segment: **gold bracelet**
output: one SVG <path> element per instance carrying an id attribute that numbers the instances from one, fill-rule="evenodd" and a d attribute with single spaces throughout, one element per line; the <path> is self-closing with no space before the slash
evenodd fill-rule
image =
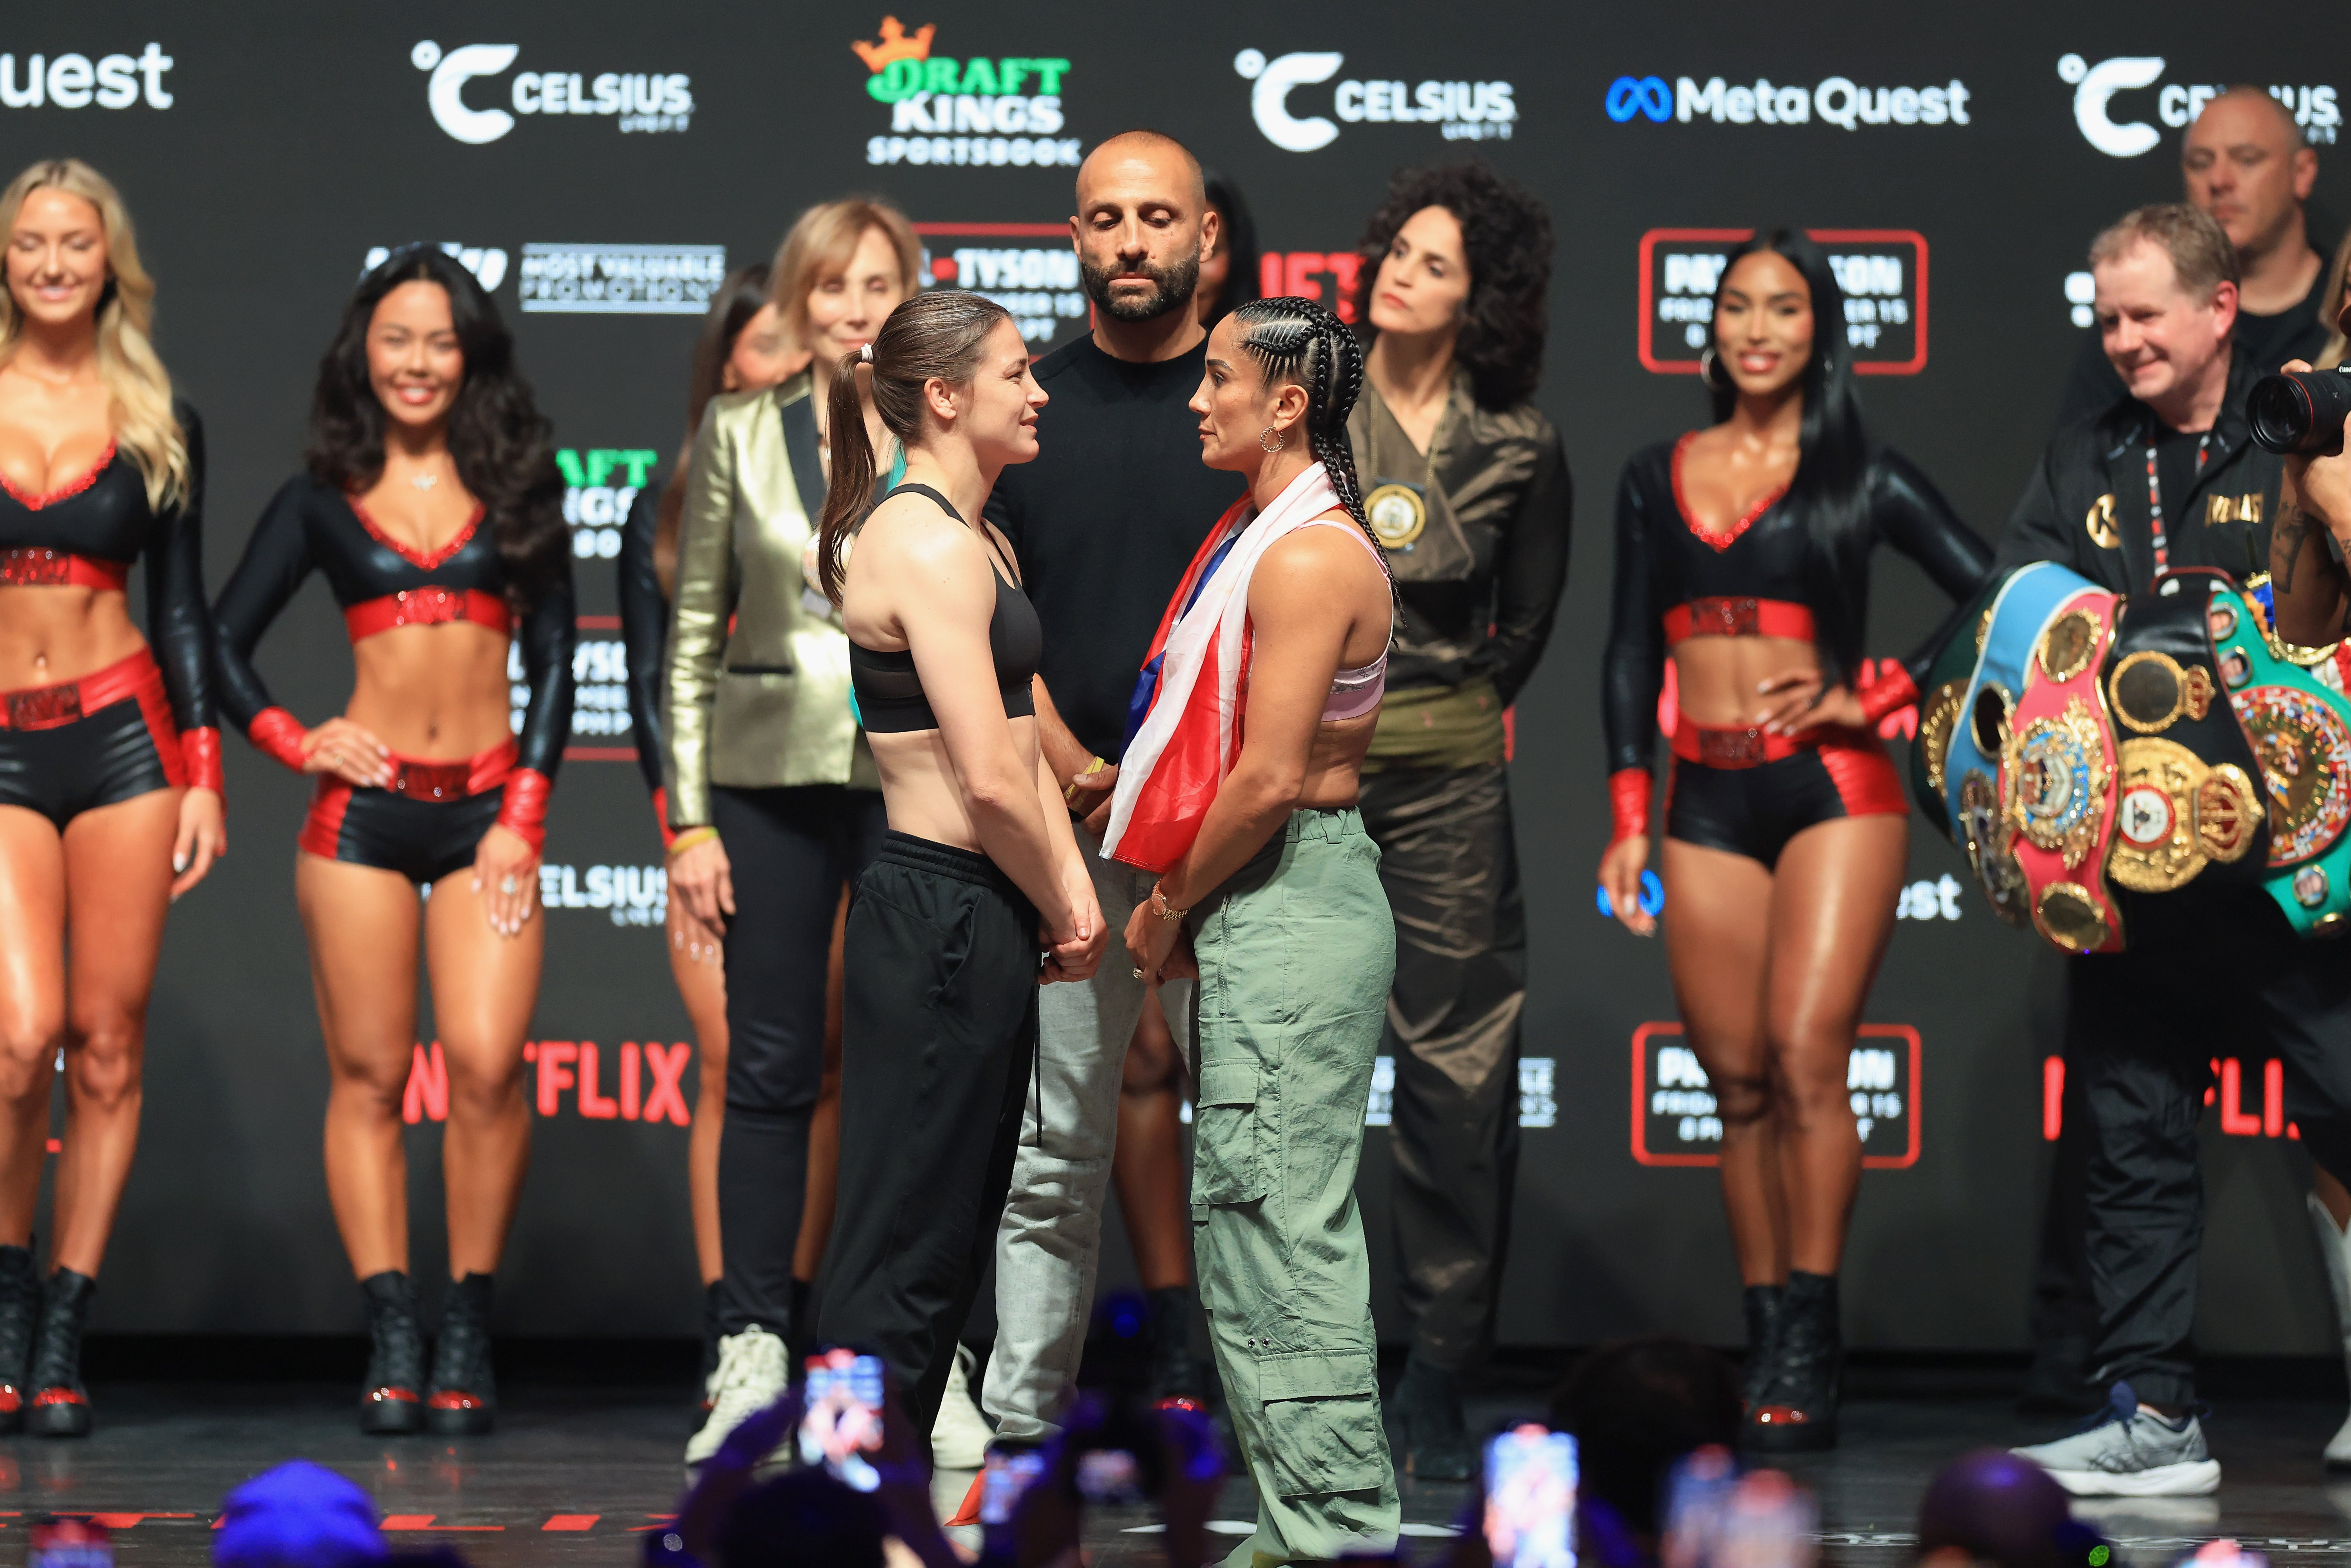
<path id="1" fill-rule="evenodd" d="M 1189 909 L 1176 909 L 1168 903 L 1161 887 L 1155 883 L 1151 899 L 1155 915 L 1164 922 L 1170 924 L 1180 923 L 1189 913 Z"/>
<path id="2" fill-rule="evenodd" d="M 719 835 L 715 826 L 705 825 L 687 829 L 674 835 L 666 853 L 672 859 L 684 850 L 703 842 L 716 841 Z"/>

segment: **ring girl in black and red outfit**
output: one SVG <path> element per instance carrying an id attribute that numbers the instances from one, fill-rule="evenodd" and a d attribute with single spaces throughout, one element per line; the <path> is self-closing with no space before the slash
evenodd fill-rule
<path id="1" fill-rule="evenodd" d="M 0 193 L 6 287 L 0 295 L 0 1430 L 80 1437 L 91 1425 L 78 1369 L 81 1329 L 137 1144 L 145 1016 L 168 904 L 204 877 L 225 844 L 200 548 L 204 442 L 193 411 L 176 400 L 149 338 L 154 286 L 139 263 L 129 218 L 113 186 L 86 165 L 70 160 L 35 163 Z M 29 1249 L 50 1119 L 52 1077 L 62 1047 L 68 1113 L 57 1174 L 51 1272 L 43 1290 Z M 127 576 L 142 557 L 148 601 L 144 639 L 128 612 Z"/>
<path id="2" fill-rule="evenodd" d="M 1705 366 L 1716 423 L 1635 455 L 1620 481 L 1613 610 L 1603 689 L 1615 822 L 1600 880 L 1620 918 L 1643 936 L 1658 924 L 1640 908 L 1658 701 L 1670 653 L 1678 694 L 1662 857 L 1668 963 L 1687 1036 L 1709 1077 L 1723 1124 L 1720 1173 L 1749 1319 L 1748 1437 L 1761 1448 L 1822 1448 L 1834 1443 L 1840 1338 L 1835 1282 L 1863 1153 L 1846 1092 L 1848 1061 L 1864 1002 L 1890 932 L 1907 858 L 1907 800 L 1876 725 L 1910 703 L 1939 633 L 1908 664 L 1876 676 L 1862 653 L 1871 549 L 1882 541 L 1911 558 L 1955 600 L 1976 591 L 1991 555 L 1911 464 L 1866 438 L 1855 404 L 1842 298 L 1824 255 L 1802 233 L 1779 229 L 1734 250 L 1719 280 Z"/>
<path id="3" fill-rule="evenodd" d="M 569 733 L 573 688 L 574 597 L 550 431 L 512 362 L 512 339 L 473 275 L 433 246 L 398 251 L 363 278 L 319 372 L 306 469 L 270 502 L 214 612 L 224 706 L 258 749 L 318 781 L 295 870 L 331 1074 L 325 1143 L 329 1200 L 370 1312 L 374 1347 L 360 1412 L 363 1431 L 470 1433 L 488 1430 L 496 1408 L 487 1325 L 493 1282 L 527 1165 L 530 1122 L 522 1087 L 522 1045 L 538 991 L 545 933 L 536 900 L 548 793 Z M 420 887 L 425 956 L 450 1095 L 444 1148 L 450 1276 L 428 1388 L 409 1259 L 402 1104 L 414 1035 Z M 314 570 L 328 578 L 351 637 L 357 686 L 344 714 L 310 729 L 272 700 L 251 661 L 258 639 Z M 508 644 L 517 642 L 530 695 L 518 737 L 509 727 Z"/>

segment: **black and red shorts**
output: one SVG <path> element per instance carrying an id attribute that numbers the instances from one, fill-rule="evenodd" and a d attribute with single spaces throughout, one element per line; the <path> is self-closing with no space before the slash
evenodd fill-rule
<path id="1" fill-rule="evenodd" d="M 432 761 L 393 757 L 394 779 L 390 788 L 360 787 L 330 775 L 320 775 L 298 842 L 302 851 L 330 860 L 395 872 L 419 885 L 430 884 L 473 863 L 480 839 L 499 818 L 503 787 L 517 759 L 517 747 L 512 742 L 462 761 Z"/>
<path id="2" fill-rule="evenodd" d="M 1904 815 L 1909 808 L 1898 777 L 1880 737 L 1866 729 L 1826 728 L 1792 738 L 1750 730 L 1705 729 L 1685 723 L 1677 729 L 1666 814 L 1666 837 L 1747 857 L 1771 868 L 1795 834 L 1823 821 L 1878 814 Z"/>
<path id="3" fill-rule="evenodd" d="M 0 693 L 0 804 L 32 810 L 47 818 L 61 834 L 77 814 L 187 783 L 182 748 L 160 669 L 149 650 L 141 651 L 78 680 Z"/>

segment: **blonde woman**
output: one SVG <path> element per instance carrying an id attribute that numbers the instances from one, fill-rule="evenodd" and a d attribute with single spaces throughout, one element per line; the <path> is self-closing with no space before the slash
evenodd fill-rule
<path id="1" fill-rule="evenodd" d="M 82 1437 L 92 1420 L 78 1370 L 80 1336 L 138 1136 L 145 1013 L 168 904 L 202 879 L 225 846 L 200 548 L 204 446 L 193 410 L 177 401 L 149 339 L 154 287 L 139 262 L 131 223 L 116 189 L 88 165 L 69 160 L 37 162 L 0 193 L 6 289 L 0 293 L 0 1430 Z M 59 1048 L 66 1067 L 68 1119 L 57 1179 L 51 1274 L 39 1285 L 29 1250 Z M 128 612 L 127 575 L 143 558 L 154 653 Z"/>
<path id="2" fill-rule="evenodd" d="M 705 1390 L 712 1411 L 686 1450 L 690 1466 L 706 1458 L 741 1418 L 772 1402 L 788 1375 L 785 1339 L 800 1339 L 809 1324 L 809 1288 L 831 1220 L 837 1132 L 838 1033 L 827 1028 L 834 936 L 842 891 L 877 854 L 887 827 L 873 758 L 851 708 L 848 644 L 836 612 L 809 583 L 806 553 L 825 498 L 834 433 L 828 394 L 897 305 L 917 293 L 921 248 L 904 215 L 883 202 L 852 198 L 814 206 L 797 220 L 772 264 L 773 291 L 786 340 L 810 355 L 807 370 L 769 389 L 716 396 L 700 422 L 685 477 L 665 683 L 670 889 L 688 941 L 718 944 L 725 969 L 728 1055 L 717 1186 L 723 1272 L 717 1306 L 721 1354 Z M 867 397 L 861 397 L 866 450 L 880 450 L 886 473 L 895 448 Z M 963 1398 L 974 1438 L 956 1461 L 976 1467 L 986 1431 Z"/>

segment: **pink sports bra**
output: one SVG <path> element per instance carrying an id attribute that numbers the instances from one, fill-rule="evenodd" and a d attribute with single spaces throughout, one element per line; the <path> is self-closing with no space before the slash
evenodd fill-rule
<path id="1" fill-rule="evenodd" d="M 1388 653 L 1384 647 L 1379 656 L 1368 664 L 1336 671 L 1320 722 L 1328 723 L 1358 717 L 1375 710 L 1383 701 Z M 1375 563 L 1380 559 L 1371 541 L 1353 524 L 1318 517 L 1301 526 L 1337 528 L 1374 554 Z"/>

